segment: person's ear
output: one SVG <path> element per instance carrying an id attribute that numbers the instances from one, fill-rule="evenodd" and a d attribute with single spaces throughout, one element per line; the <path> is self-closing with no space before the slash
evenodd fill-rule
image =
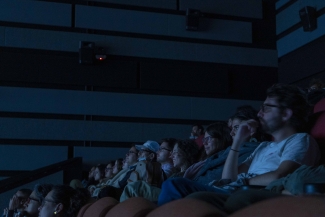
<path id="1" fill-rule="evenodd" d="M 61 203 L 57 204 L 57 205 L 54 211 L 54 214 L 58 214 L 62 212 L 64 207 L 62 203 Z"/>
<path id="2" fill-rule="evenodd" d="M 292 109 L 288 108 L 286 108 L 285 110 L 284 108 L 282 119 L 283 121 L 287 121 L 292 117 L 293 113 Z"/>

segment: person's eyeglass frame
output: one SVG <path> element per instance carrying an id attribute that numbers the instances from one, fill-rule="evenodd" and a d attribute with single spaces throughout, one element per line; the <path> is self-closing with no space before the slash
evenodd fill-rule
<path id="1" fill-rule="evenodd" d="M 29 197 L 28 197 L 26 202 L 29 203 L 30 201 L 34 201 L 40 203 L 42 202 L 38 199 L 33 198 Z"/>
<path id="2" fill-rule="evenodd" d="M 42 207 L 46 202 L 51 203 L 58 204 L 58 203 L 52 200 L 44 199 L 43 200 L 41 204 L 42 204 Z"/>
<path id="3" fill-rule="evenodd" d="M 162 151 L 163 150 L 170 152 L 172 152 L 172 150 L 162 147 L 161 149 L 161 146 L 158 150 L 158 152 Z"/>
<path id="4" fill-rule="evenodd" d="M 265 109 L 266 107 L 277 108 L 282 109 L 287 108 L 287 107 L 279 105 L 274 105 L 265 103 L 260 106 L 260 111 L 264 113 L 266 113 L 270 111 L 270 109 Z"/>
<path id="5" fill-rule="evenodd" d="M 216 137 L 214 137 L 209 135 L 209 136 L 202 138 L 202 141 L 203 145 L 206 141 L 208 144 L 211 140 L 212 139 Z"/>

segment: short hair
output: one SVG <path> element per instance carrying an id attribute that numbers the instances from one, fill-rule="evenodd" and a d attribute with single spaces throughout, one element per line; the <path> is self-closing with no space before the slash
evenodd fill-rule
<path id="1" fill-rule="evenodd" d="M 289 124 L 293 127 L 299 132 L 305 131 L 305 129 L 307 121 L 307 117 L 309 109 L 309 106 L 307 100 L 307 96 L 305 92 L 301 89 L 298 87 L 294 85 L 283 84 L 277 83 L 279 84 L 275 84 L 267 90 L 267 97 L 272 97 L 276 98 L 278 102 L 283 108 L 287 108 L 291 109 L 293 113 L 291 118 L 289 120 Z"/>
<path id="2" fill-rule="evenodd" d="M 63 204 L 63 216 L 66 217 L 73 217 L 77 216 L 78 213 L 82 206 L 86 204 L 89 201 L 90 195 L 87 191 L 77 188 L 78 189 L 73 189 L 72 187 L 65 185 L 57 185 L 53 187 L 52 192 L 53 192 L 52 197 L 55 203 L 59 203 Z"/>
<path id="3" fill-rule="evenodd" d="M 232 138 L 230 134 L 230 130 L 226 122 L 222 121 L 221 121 L 209 125 L 206 129 L 206 132 L 211 136 L 214 138 L 217 138 L 220 142 L 221 145 L 220 150 L 224 150 L 225 149 L 232 144 Z"/>
<path id="4" fill-rule="evenodd" d="M 161 143 L 166 142 L 168 144 L 168 148 L 172 150 L 174 147 L 177 141 L 177 139 L 173 138 L 165 138 L 161 140 L 160 144 L 163 144 Z"/>
<path id="5" fill-rule="evenodd" d="M 247 105 L 246 106 L 242 106 L 237 108 L 237 112 L 232 116 L 231 117 L 232 120 L 237 119 L 241 121 L 244 121 L 252 119 L 259 121 L 257 114 L 259 112 L 251 106 Z M 254 138 L 258 140 L 259 141 L 263 141 L 270 140 L 271 138 L 270 136 L 265 134 L 259 126 L 257 129 L 257 130 L 254 135 Z"/>
<path id="6" fill-rule="evenodd" d="M 177 144 L 178 149 L 182 151 L 180 152 L 185 156 L 186 162 L 186 166 L 188 167 L 195 163 L 199 153 L 199 149 L 197 144 L 194 140 L 188 139 L 184 139 L 186 140 L 178 140 L 176 144 Z"/>
<path id="7" fill-rule="evenodd" d="M 47 194 L 52 190 L 53 186 L 52 184 L 36 184 L 34 188 L 34 190 L 35 194 L 38 199 L 40 203 L 42 203 Z"/>
<path id="8" fill-rule="evenodd" d="M 22 193 L 27 199 L 29 197 L 32 192 L 32 190 L 30 189 L 21 189 L 17 191 L 23 192 Z"/>
<path id="9" fill-rule="evenodd" d="M 193 124 L 193 127 L 197 126 L 200 131 L 201 129 L 201 135 L 204 134 L 204 127 L 203 126 L 199 124 L 195 124 L 194 126 Z"/>

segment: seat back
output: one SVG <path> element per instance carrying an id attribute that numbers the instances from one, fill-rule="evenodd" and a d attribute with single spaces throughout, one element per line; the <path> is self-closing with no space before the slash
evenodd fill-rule
<path id="1" fill-rule="evenodd" d="M 156 208 L 156 204 L 144 198 L 138 197 L 133 197 L 135 198 L 130 198 L 120 203 L 111 209 L 105 216 L 106 217 L 144 217 L 151 211 Z"/>
<path id="2" fill-rule="evenodd" d="M 262 216 L 265 217 L 285 217 L 289 216 L 300 217 L 324 216 L 325 210 L 325 200 L 324 196 L 308 196 L 300 197 L 288 196 L 280 197 L 271 199 L 254 204 L 248 207 L 238 211 L 229 216 L 230 217 Z"/>
<path id="3" fill-rule="evenodd" d="M 310 134 L 317 142 L 320 148 L 321 154 L 321 162 L 319 163 L 324 164 L 325 162 L 325 111 L 321 111 L 321 112 L 316 113 L 311 116 L 310 119 L 309 123 L 310 127 Z"/>
<path id="4" fill-rule="evenodd" d="M 314 105 L 314 113 L 321 112 L 321 111 L 325 111 L 325 98 L 324 98 L 320 100 Z"/>
<path id="5" fill-rule="evenodd" d="M 91 204 L 84 212 L 83 216 L 81 217 L 104 217 L 107 212 L 112 208 L 119 203 L 116 199 L 109 197 L 104 197 Z"/>
<path id="6" fill-rule="evenodd" d="M 185 199 L 176 200 L 159 207 L 150 212 L 146 217 L 223 217 L 227 215 L 214 206 L 206 202 L 190 198 L 183 198 Z"/>
<path id="7" fill-rule="evenodd" d="M 88 203 L 84 205 L 79 211 L 77 217 L 83 217 L 83 216 L 85 212 L 89 207 L 89 206 L 93 204 L 94 203 Z"/>

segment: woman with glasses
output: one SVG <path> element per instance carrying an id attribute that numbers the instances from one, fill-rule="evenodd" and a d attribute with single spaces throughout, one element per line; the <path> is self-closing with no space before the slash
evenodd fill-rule
<path id="1" fill-rule="evenodd" d="M 74 189 L 69 186 L 62 185 L 58 185 L 53 187 L 53 188 L 46 196 L 43 201 L 41 206 L 39 208 L 39 217 L 76 217 L 78 213 L 82 206 L 86 204 L 89 200 L 89 195 L 80 189 Z"/>
<path id="2" fill-rule="evenodd" d="M 20 216 L 37 217 L 38 217 L 39 213 L 39 211 L 38 209 L 41 205 L 44 200 L 45 196 L 50 192 L 53 186 L 54 185 L 48 184 L 36 184 L 33 191 L 32 192 L 28 198 L 24 205 L 25 207 L 24 211 L 20 215 Z"/>

